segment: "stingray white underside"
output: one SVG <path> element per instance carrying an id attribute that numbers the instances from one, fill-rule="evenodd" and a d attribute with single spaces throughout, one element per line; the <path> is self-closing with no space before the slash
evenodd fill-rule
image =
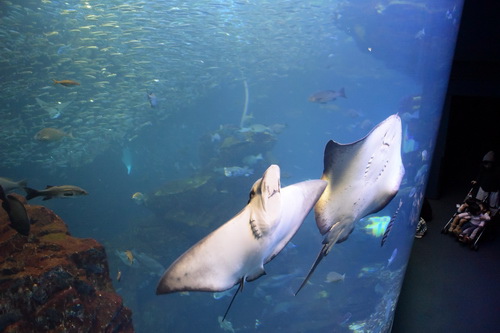
<path id="1" fill-rule="evenodd" d="M 197 243 L 177 259 L 165 272 L 159 282 L 157 289 L 157 294 L 185 291 L 221 291 L 226 290 L 243 281 L 253 281 L 265 273 L 263 265 L 273 259 L 285 246 L 298 230 L 306 216 L 318 199 L 326 186 L 326 181 L 316 180 L 305 181 L 281 188 L 280 183 L 280 171 L 278 165 L 272 165 L 267 169 L 262 178 L 255 183 L 252 189 L 250 202 L 237 215 Z"/>
<path id="2" fill-rule="evenodd" d="M 404 169 L 401 156 L 402 133 L 401 118 L 397 115 L 392 115 L 378 125 L 364 138 L 354 143 L 344 145 L 331 141 L 327 145 L 325 151 L 325 168 L 322 178 L 328 182 L 327 187 L 315 206 L 315 214 L 316 222 L 321 234 L 325 235 L 324 243 L 344 241 L 353 230 L 355 222 L 367 215 L 377 212 L 387 205 L 398 192 L 404 173 Z"/>

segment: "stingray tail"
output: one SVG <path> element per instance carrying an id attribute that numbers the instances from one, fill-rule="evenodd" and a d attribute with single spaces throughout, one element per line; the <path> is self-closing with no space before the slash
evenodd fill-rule
<path id="1" fill-rule="evenodd" d="M 222 321 L 224 321 L 235 299 L 237 294 L 241 291 L 243 290 L 243 285 L 244 279 L 243 277 L 239 284 L 239 286 L 232 298 L 226 310 L 222 319 Z"/>
<path id="2" fill-rule="evenodd" d="M 314 272 L 316 268 L 325 256 L 327 255 L 329 246 L 327 245 L 329 244 L 324 244 L 317 257 L 309 272 L 304 280 L 294 295 L 296 296 L 300 291 L 307 283 Z"/>
<path id="3" fill-rule="evenodd" d="M 332 248 L 337 242 L 339 238 L 341 233 L 337 232 L 335 239 L 332 241 L 328 241 L 327 239 L 328 235 L 326 236 L 324 241 L 323 242 L 323 246 L 320 251 L 317 257 L 308 274 L 301 285 L 297 291 L 294 295 L 296 296 L 299 292 L 306 284 L 314 272 L 316 268 L 322 260 L 330 252 Z M 338 222 L 334 224 L 330 230 L 331 232 L 337 225 L 338 227 Z"/>

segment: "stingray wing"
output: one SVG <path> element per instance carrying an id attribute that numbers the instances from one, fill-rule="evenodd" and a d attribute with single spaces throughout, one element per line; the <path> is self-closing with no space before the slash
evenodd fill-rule
<path id="1" fill-rule="evenodd" d="M 249 225 L 249 208 L 248 206 L 235 217 L 211 233 L 188 250 L 175 261 L 165 272 L 161 278 L 157 287 L 156 293 L 160 294 L 184 291 L 221 291 L 229 289 L 240 281 L 251 270 L 258 270 L 258 272 L 251 272 L 256 275 L 263 274 L 263 267 L 258 265 L 258 261 L 254 259 L 254 254 L 259 251 L 260 245 L 254 236 Z"/>
<path id="2" fill-rule="evenodd" d="M 196 244 L 177 259 L 166 271 L 160 279 L 157 289 L 157 294 L 170 293 L 178 291 L 196 290 L 201 291 L 222 291 L 230 288 L 243 280 L 252 281 L 264 274 L 264 260 L 267 253 L 272 252 L 269 248 L 275 244 L 274 237 L 276 226 L 280 221 L 281 207 L 280 170 L 277 165 L 272 165 L 267 169 L 262 178 L 256 182 L 252 188 L 248 205 L 237 215 Z"/>
<path id="3" fill-rule="evenodd" d="M 266 255 L 265 264 L 273 259 L 287 244 L 299 229 L 307 215 L 323 192 L 326 186 L 326 182 L 322 180 L 310 180 L 290 185 L 281 189 L 282 203 L 280 218 L 276 228 L 273 233 L 272 237 L 268 238 L 268 253 Z"/>

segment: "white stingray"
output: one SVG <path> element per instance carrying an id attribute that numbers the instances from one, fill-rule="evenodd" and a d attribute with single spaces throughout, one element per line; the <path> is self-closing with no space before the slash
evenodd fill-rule
<path id="1" fill-rule="evenodd" d="M 306 216 L 318 199 L 326 186 L 326 182 L 322 180 L 311 180 L 298 183 L 282 188 L 280 184 L 280 168 L 276 165 L 271 165 L 266 171 L 261 179 L 257 180 L 251 189 L 249 202 L 237 215 L 197 243 L 183 254 L 165 271 L 158 284 L 156 293 L 161 294 L 185 291 L 202 291 L 219 292 L 232 288 L 236 283 L 240 285 L 236 295 L 246 281 L 252 281 L 265 274 L 263 265 L 273 259 L 285 246 L 298 230 Z"/>
<path id="2" fill-rule="evenodd" d="M 324 169 L 322 179 L 327 181 L 328 185 L 315 206 L 315 217 L 317 225 L 322 235 L 324 235 L 323 246 L 309 273 L 297 292 L 305 285 L 319 263 L 330 251 L 334 244 L 345 241 L 353 230 L 355 222 L 368 215 L 379 211 L 385 207 L 398 192 L 404 172 L 401 155 L 402 135 L 401 118 L 396 114 L 389 117 L 380 123 L 361 140 L 348 144 L 340 144 L 330 140 L 326 146 L 324 156 Z"/>

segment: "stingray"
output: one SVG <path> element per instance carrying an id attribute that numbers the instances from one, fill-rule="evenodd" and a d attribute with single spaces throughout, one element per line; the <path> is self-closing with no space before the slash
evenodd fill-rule
<path id="1" fill-rule="evenodd" d="M 244 282 L 249 282 L 257 279 L 265 274 L 264 265 L 273 259 L 285 246 L 295 234 L 327 185 L 323 180 L 310 180 L 301 182 L 281 188 L 280 179 L 280 168 L 276 165 L 271 165 L 265 172 L 262 178 L 256 181 L 251 190 L 248 203 L 238 214 L 190 248 L 176 260 L 172 264 L 164 273 L 159 282 L 156 290 L 156 294 L 164 294 L 187 291 L 200 291 L 219 292 L 227 290 L 238 284 L 240 284 L 230 303 L 224 316 L 225 318 L 238 292 L 242 290 Z"/>
<path id="2" fill-rule="evenodd" d="M 380 211 L 394 198 L 398 191 L 404 174 L 404 169 L 401 156 L 402 134 L 401 118 L 396 114 L 389 117 L 380 123 L 363 138 L 353 143 L 347 144 L 341 144 L 331 140 L 326 145 L 324 155 L 324 171 L 321 179 L 326 180 L 328 184 L 314 208 L 316 224 L 321 234 L 324 235 L 323 244 L 317 258 L 301 286 L 297 289 L 296 295 L 307 282 L 320 262 L 330 251 L 334 244 L 344 242 L 353 230 L 355 223 L 365 216 Z"/>
<path id="3" fill-rule="evenodd" d="M 36 98 L 36 100 L 39 106 L 46 111 L 51 119 L 55 119 L 59 117 L 63 112 L 63 111 L 68 105 L 72 103 L 72 101 L 61 103 L 63 102 L 49 103 L 48 103 L 38 98 Z"/>

